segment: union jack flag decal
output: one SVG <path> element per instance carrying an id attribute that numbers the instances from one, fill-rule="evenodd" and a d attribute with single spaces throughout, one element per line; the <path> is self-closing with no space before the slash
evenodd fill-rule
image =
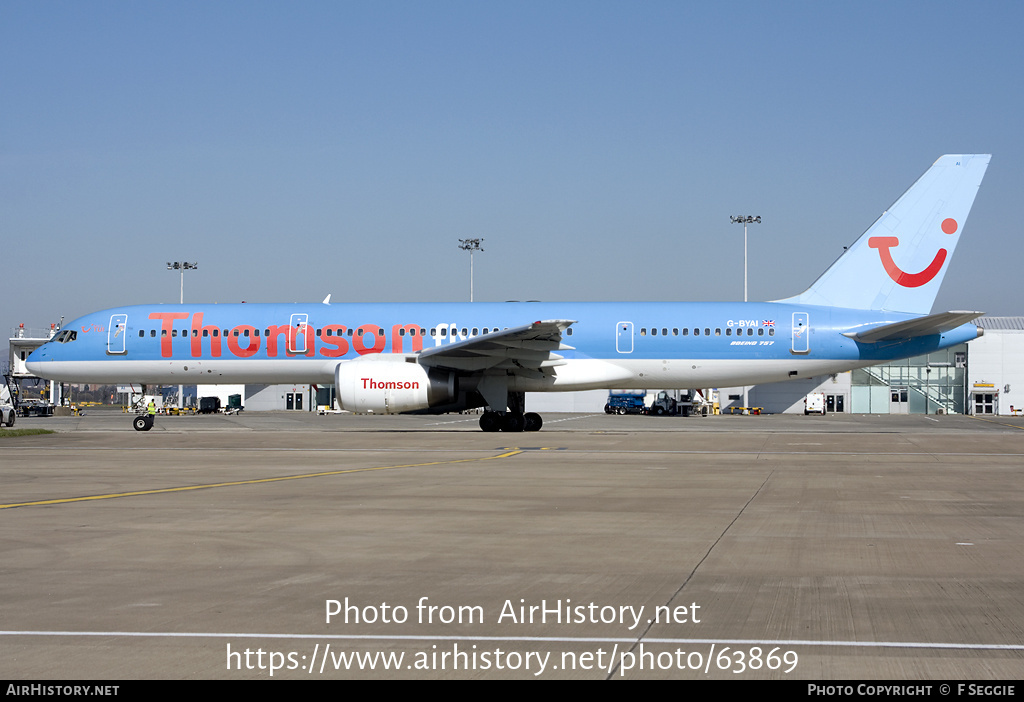
<path id="1" fill-rule="evenodd" d="M 773 320 L 763 320 L 763 326 L 770 327 L 774 327 L 775 325 L 775 321 Z"/>

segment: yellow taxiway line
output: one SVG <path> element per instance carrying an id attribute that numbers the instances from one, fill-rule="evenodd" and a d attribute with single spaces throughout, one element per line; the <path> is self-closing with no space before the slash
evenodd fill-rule
<path id="1" fill-rule="evenodd" d="M 105 494 L 73 497 L 5 504 L 0 504 L 0 509 L 61 504 L 128 497 L 247 485 L 332 476 L 364 472 L 444 465 L 508 458 L 523 453 L 521 449 L 510 449 L 500 454 L 475 458 L 457 459 L 442 461 L 328 471 L 295 475 L 173 487 Z"/>

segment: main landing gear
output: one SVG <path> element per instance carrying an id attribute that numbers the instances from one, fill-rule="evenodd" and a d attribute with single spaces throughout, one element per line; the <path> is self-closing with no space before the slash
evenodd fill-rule
<path id="1" fill-rule="evenodd" d="M 480 417 L 480 426 L 483 431 L 488 432 L 502 431 L 507 432 L 540 431 L 543 421 L 539 414 L 531 412 L 524 412 L 525 404 L 525 393 L 519 392 L 507 392 L 507 412 L 497 412 L 489 409 Z"/>
<path id="2" fill-rule="evenodd" d="M 541 429 L 543 421 L 539 414 L 531 412 L 526 413 L 508 412 L 502 413 L 487 411 L 480 417 L 480 426 L 483 431 L 488 432 L 504 431 L 509 432 L 536 431 Z"/>
<path id="3" fill-rule="evenodd" d="M 153 427 L 154 421 L 153 417 L 149 415 L 138 415 L 133 420 L 133 426 L 136 431 L 148 431 Z"/>

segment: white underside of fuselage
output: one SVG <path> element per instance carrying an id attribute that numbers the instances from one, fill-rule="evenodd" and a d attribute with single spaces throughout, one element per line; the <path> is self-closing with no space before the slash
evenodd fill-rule
<path id="1" fill-rule="evenodd" d="M 814 359 L 795 356 L 789 359 L 726 360 L 722 359 L 567 359 L 564 364 L 539 377 L 514 376 L 509 390 L 530 392 L 551 392 L 621 388 L 654 389 L 722 387 L 769 383 L 830 374 L 870 365 L 867 361 L 859 363 L 848 359 Z M 123 360 L 91 362 L 51 361 L 40 364 L 39 374 L 49 379 L 68 382 L 122 384 L 275 384 L 296 383 L 333 384 L 337 360 L 293 358 L 286 361 L 249 359 L 207 360 L 202 359 L 146 361 Z"/>
<path id="2" fill-rule="evenodd" d="M 847 360 L 795 358 L 791 359 L 764 359 L 750 360 L 718 359 L 695 359 L 575 361 L 558 368 L 558 375 L 548 382 L 517 377 L 514 388 L 521 391 L 567 391 L 617 388 L 656 389 L 726 387 L 777 382 L 830 374 L 870 365 L 869 361 L 858 364 Z M 593 363 L 605 364 L 618 370 L 618 375 L 613 379 L 593 380 Z"/>

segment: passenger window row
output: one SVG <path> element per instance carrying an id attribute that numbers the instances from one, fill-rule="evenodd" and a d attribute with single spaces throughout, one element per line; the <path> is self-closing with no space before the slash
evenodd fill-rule
<path id="1" fill-rule="evenodd" d="M 236 336 L 250 336 L 249 330 L 227 330 L 213 329 L 211 334 L 209 328 L 202 328 L 202 337 L 215 337 L 232 335 Z M 427 332 L 426 328 L 418 327 L 412 330 L 402 326 L 398 331 L 399 336 L 426 336 Z M 154 329 L 144 330 L 140 329 L 138 335 L 141 339 L 146 336 L 155 337 L 159 336 L 164 337 L 168 336 L 167 330 L 160 330 Z M 325 330 L 321 328 L 315 330 L 315 335 L 319 338 L 326 336 L 342 336 L 342 331 L 331 328 Z M 471 328 L 461 328 L 461 336 L 466 337 L 479 336 L 480 328 Z M 171 329 L 170 337 L 189 337 L 189 330 L 185 330 Z M 501 327 L 494 326 L 481 329 L 483 334 L 500 331 Z M 439 334 L 443 338 L 447 336 L 448 327 L 442 327 Z M 351 338 L 356 330 L 349 328 L 343 333 Z M 438 336 L 438 329 L 433 327 L 430 331 L 430 336 L 434 337 Z M 191 336 L 196 337 L 200 335 L 198 329 L 191 329 Z M 377 335 L 382 336 L 386 335 L 384 328 L 378 328 Z M 262 334 L 259 329 L 255 329 L 252 335 L 258 337 Z M 270 336 L 270 329 L 264 329 L 263 336 Z M 459 331 L 454 329 L 453 336 Z M 567 332 L 571 335 L 571 327 Z"/>
<path id="2" fill-rule="evenodd" d="M 753 327 L 743 327 L 735 328 L 727 327 L 724 331 L 724 336 L 743 336 L 745 331 L 745 336 L 754 336 L 755 332 Z M 695 336 L 711 336 L 712 332 L 712 328 L 692 328 L 692 334 Z M 651 328 L 649 331 L 651 336 L 669 336 L 669 328 Z M 671 328 L 671 336 L 688 336 L 691 332 L 690 328 Z M 765 331 L 766 327 L 757 327 L 756 336 L 765 336 Z M 715 328 L 713 331 L 713 336 L 723 336 L 723 328 Z M 767 336 L 774 336 L 775 331 L 774 327 L 767 327 Z M 649 330 L 643 326 L 640 330 L 640 336 L 647 336 Z"/>

